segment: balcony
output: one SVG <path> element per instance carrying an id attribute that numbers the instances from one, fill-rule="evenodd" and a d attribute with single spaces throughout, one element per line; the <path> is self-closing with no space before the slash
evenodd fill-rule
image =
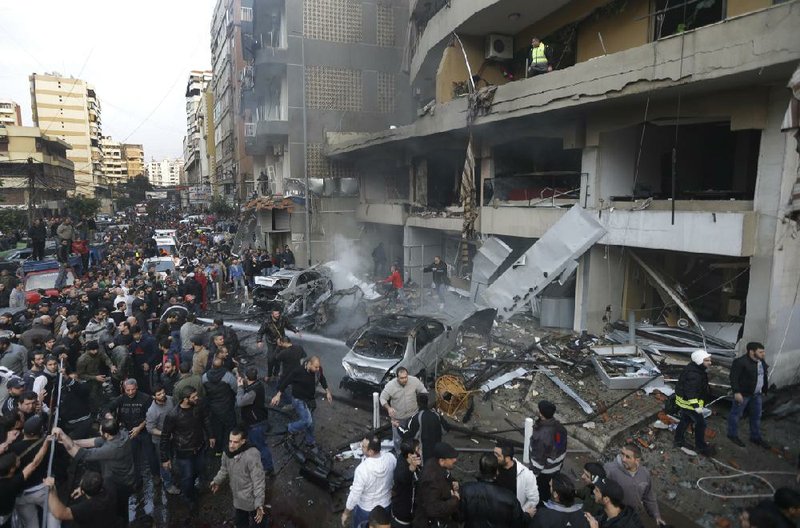
<path id="1" fill-rule="evenodd" d="M 376 223 L 401 226 L 405 225 L 406 220 L 408 216 L 406 204 L 376 203 L 361 203 L 357 206 L 356 213 L 357 219 L 362 222 Z"/>
<path id="2" fill-rule="evenodd" d="M 246 150 L 248 155 L 263 155 L 272 150 L 273 145 L 285 145 L 288 139 L 289 129 L 289 125 L 288 120 L 272 119 L 253 122 L 248 122 L 244 124 L 245 128 Z"/>

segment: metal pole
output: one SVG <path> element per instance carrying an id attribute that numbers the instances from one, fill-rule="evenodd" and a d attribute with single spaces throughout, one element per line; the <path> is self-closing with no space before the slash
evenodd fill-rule
<path id="1" fill-rule="evenodd" d="M 62 358 L 59 364 L 59 373 L 56 405 L 53 423 L 53 427 L 57 427 L 59 422 L 61 394 L 62 392 L 63 379 L 64 359 Z M 56 439 L 51 437 L 50 442 L 51 442 L 47 470 L 47 476 L 52 477 L 52 469 L 54 460 L 55 446 Z M 45 524 L 48 517 L 49 509 L 48 501 L 45 501 L 43 509 L 43 521 Z"/>
<path id="2" fill-rule="evenodd" d="M 464 57 L 466 67 L 468 72 L 469 80 L 469 84 L 471 88 L 471 92 L 475 92 L 476 89 L 474 81 L 471 67 L 468 61 L 468 58 L 465 49 L 461 40 L 458 35 L 454 31 L 453 35 L 458 42 L 460 46 L 462 53 Z"/>
<path id="3" fill-rule="evenodd" d="M 373 430 L 377 430 L 380 424 L 380 414 L 379 393 L 377 392 L 372 392 L 373 408 Z"/>
<path id="4" fill-rule="evenodd" d="M 629 344 L 634 345 L 636 344 L 636 337 L 635 318 L 635 314 L 634 310 L 629 310 L 628 321 Z"/>
<path id="5" fill-rule="evenodd" d="M 531 439 L 533 431 L 533 419 L 529 417 L 524 420 L 524 440 L 523 463 L 528 464 L 530 463 L 530 447 Z"/>
<path id="6" fill-rule="evenodd" d="M 309 185 L 308 162 L 307 121 L 305 78 L 306 74 L 305 65 L 305 37 L 301 35 L 301 59 L 303 71 L 302 105 L 303 125 L 304 169 L 305 195 L 305 209 L 304 213 L 305 221 L 305 231 L 304 233 L 306 245 L 307 259 L 307 266 L 311 266 L 312 258 L 311 260 L 310 209 L 311 203 Z"/>

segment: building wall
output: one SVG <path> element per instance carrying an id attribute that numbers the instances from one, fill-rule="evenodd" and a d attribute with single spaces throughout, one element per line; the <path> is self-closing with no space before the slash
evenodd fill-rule
<path id="1" fill-rule="evenodd" d="M 463 53 L 466 52 L 473 76 L 478 75 L 488 83 L 492 85 L 506 84 L 507 78 L 503 76 L 503 69 L 499 63 L 484 59 L 485 49 L 484 37 L 464 36 L 460 37 L 464 47 L 464 52 L 456 41 L 445 49 L 436 75 L 436 100 L 438 104 L 454 99 L 454 82 L 463 82 L 468 81 L 469 75 Z M 478 88 L 486 85 L 483 83 L 478 83 Z"/>
<path id="2" fill-rule="evenodd" d="M 5 125 L 20 126 L 22 125 L 20 105 L 11 100 L 0 100 L 0 125 Z"/>
<path id="3" fill-rule="evenodd" d="M 647 43 L 649 39 L 650 20 L 647 16 L 650 10 L 650 0 L 628 0 L 627 4 L 624 9 L 617 13 L 595 19 L 590 18 L 579 24 L 577 36 L 577 62 L 583 62 L 595 57 L 636 47 Z M 598 35 L 602 35 L 602 44 Z"/>
<path id="4" fill-rule="evenodd" d="M 741 15 L 753 11 L 769 7 L 774 3 L 770 0 L 726 0 L 727 12 L 727 16 L 730 17 Z"/>
<path id="5" fill-rule="evenodd" d="M 59 138 L 69 143 L 73 147 L 68 154 L 69 159 L 75 163 L 76 193 L 93 197 L 96 183 L 94 173 L 94 164 L 92 158 L 88 108 L 87 83 L 81 80 L 51 75 L 41 75 L 35 74 L 30 77 L 31 86 L 33 118 L 36 126 L 40 127 L 45 134 Z"/>

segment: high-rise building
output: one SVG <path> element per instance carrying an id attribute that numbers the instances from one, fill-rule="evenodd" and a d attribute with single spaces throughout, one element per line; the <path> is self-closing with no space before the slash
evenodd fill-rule
<path id="1" fill-rule="evenodd" d="M 159 161 L 153 160 L 147 163 L 146 171 L 148 179 L 153 186 L 158 187 L 172 187 L 180 185 L 183 172 L 184 160 L 179 158 L 174 159 L 164 159 Z"/>
<path id="2" fill-rule="evenodd" d="M 80 195 L 94 196 L 98 187 L 104 184 L 102 169 L 102 152 L 100 142 L 102 135 L 100 105 L 93 88 L 83 80 L 66 77 L 56 73 L 32 74 L 29 78 L 30 84 L 33 122 L 41 129 L 43 134 L 61 139 L 72 146 L 67 155 L 74 164 L 76 191 Z"/>
<path id="3" fill-rule="evenodd" d="M 15 126 L 22 126 L 20 105 L 9 99 L 0 99 L 0 126 L 10 125 Z"/>
<path id="4" fill-rule="evenodd" d="M 139 144 L 128 144 L 126 143 L 121 145 L 122 154 L 122 158 L 125 163 L 125 170 L 128 179 L 132 179 L 138 176 L 142 176 L 145 174 L 143 145 Z"/>
<path id="5" fill-rule="evenodd" d="M 243 52 L 244 66 L 237 76 L 241 81 L 232 103 L 240 105 L 238 119 L 244 119 L 243 128 L 248 159 L 252 159 L 253 170 L 243 177 L 246 197 L 260 196 L 309 197 L 310 210 L 307 217 L 304 203 L 291 203 L 279 200 L 254 202 L 255 222 L 244 226 L 253 230 L 256 241 L 272 249 L 290 243 L 299 263 L 323 261 L 334 257 L 333 234 L 339 234 L 348 239 L 359 238 L 349 212 L 357 205 L 359 169 L 351 160 L 328 160 L 325 155 L 326 133 L 337 131 L 374 132 L 410 122 L 413 117 L 411 90 L 403 65 L 409 2 L 378 0 L 243 0 L 228 4 L 227 19 L 241 34 L 234 48 Z M 222 62 L 222 72 L 233 62 Z"/>
<path id="6" fill-rule="evenodd" d="M 186 179 L 185 184 L 190 187 L 190 191 L 195 190 L 194 196 L 205 194 L 198 191 L 198 187 L 204 189 L 210 186 L 208 160 L 205 127 L 206 105 L 207 90 L 213 74 L 209 71 L 192 71 L 189 76 L 185 94 L 186 104 L 187 134 L 184 138 L 184 171 Z"/>
<path id="7" fill-rule="evenodd" d="M 118 142 L 114 141 L 110 136 L 104 136 L 100 142 L 100 147 L 102 151 L 102 170 L 105 179 L 108 184 L 118 184 L 126 182 L 128 178 L 127 171 L 127 164 L 123 158 L 122 153 L 122 145 Z"/>
<path id="8" fill-rule="evenodd" d="M 222 196 L 230 203 L 243 202 L 247 196 L 245 182 L 253 180 L 252 158 L 246 152 L 244 122 L 240 113 L 243 77 L 245 63 L 243 47 L 246 43 L 245 34 L 252 38 L 253 0 L 218 0 L 214 10 L 211 28 L 211 46 L 213 78 L 211 82 L 214 103 L 213 112 L 214 134 L 213 138 L 216 155 L 215 178 L 220 188 Z"/>

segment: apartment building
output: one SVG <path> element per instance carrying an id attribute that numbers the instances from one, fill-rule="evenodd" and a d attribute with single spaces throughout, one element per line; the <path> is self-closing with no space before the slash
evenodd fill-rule
<path id="1" fill-rule="evenodd" d="M 0 99 L 0 126 L 10 125 L 13 126 L 21 126 L 22 124 L 20 105 L 9 99 Z"/>
<path id="2" fill-rule="evenodd" d="M 52 74 L 32 74 L 29 78 L 31 90 L 32 113 L 34 124 L 41 129 L 43 134 L 62 139 L 72 146 L 68 153 L 69 158 L 75 165 L 76 193 L 87 196 L 95 196 L 97 189 L 105 184 L 102 169 L 102 152 L 100 142 L 102 135 L 101 107 L 93 87 L 83 80 Z"/>
<path id="3" fill-rule="evenodd" d="M 158 187 L 172 187 L 180 185 L 183 177 L 184 160 L 179 158 L 174 159 L 164 159 L 159 161 L 153 160 L 147 163 L 146 172 L 148 179 L 153 186 Z"/>
<path id="4" fill-rule="evenodd" d="M 208 89 L 212 76 L 211 71 L 192 71 L 189 76 L 185 96 L 186 100 L 187 134 L 184 138 L 184 171 L 186 178 L 186 183 L 189 187 L 190 195 L 199 196 L 205 196 L 206 190 L 210 190 L 210 175 L 208 162 L 209 160 L 207 146 L 206 118 L 208 105 L 206 99 L 209 93 Z"/>
<path id="5" fill-rule="evenodd" d="M 245 153 L 244 124 L 240 114 L 242 74 L 244 70 L 243 25 L 247 26 L 252 24 L 252 0 L 218 0 L 214 10 L 211 28 L 212 79 L 213 109 L 214 141 L 216 156 L 215 173 L 214 177 L 219 187 L 220 193 L 230 204 L 243 203 L 247 196 L 245 182 L 252 180 L 253 171 L 251 158 Z"/>
<path id="6" fill-rule="evenodd" d="M 402 254 L 407 275 L 420 284 L 430 280 L 420 268 L 438 254 L 451 266 L 459 286 L 477 297 L 475 282 L 495 280 L 471 265 L 501 247 L 502 263 L 514 258 L 514 269 L 544 265 L 519 259 L 538 240 L 571 256 L 556 281 L 532 295 L 543 305 L 552 300 L 565 311 L 553 325 L 598 334 L 610 323 L 633 316 L 639 324 L 650 322 L 709 329 L 734 326 L 733 340 L 765 342 L 774 382 L 780 385 L 800 381 L 800 313 L 796 309 L 800 275 L 800 239 L 791 197 L 799 169 L 795 140 L 781 128 L 792 94 L 786 87 L 800 59 L 796 29 L 800 23 L 800 1 L 744 0 L 691 4 L 676 10 L 663 1 L 475 0 L 467 2 L 411 1 L 408 70 L 417 108 L 414 123 L 369 134 L 328 131 L 326 151 L 330 163 L 353 163 L 360 176 L 360 193 L 357 216 L 364 226 L 363 245 L 367 250 L 382 240 L 394 254 Z M 528 77 L 533 36 L 545 42 L 550 72 Z M 567 230 L 570 212 L 576 205 L 584 224 Z M 516 298 L 528 300 L 530 292 L 524 291 Z M 553 315 L 541 308 L 542 321 Z"/>
<path id="7" fill-rule="evenodd" d="M 26 206 L 31 202 L 36 209 L 47 201 L 65 199 L 68 191 L 73 191 L 75 187 L 74 163 L 68 158 L 68 153 L 71 148 L 70 144 L 58 138 L 44 135 L 38 127 L 26 127 L 11 125 L 0 126 L 0 182 L 2 186 L 3 204 L 7 206 Z"/>
<path id="8" fill-rule="evenodd" d="M 142 176 L 145 174 L 144 161 L 144 152 L 143 145 L 139 144 L 129 144 L 123 143 L 121 146 L 122 158 L 125 165 L 125 173 L 128 179 L 132 179 L 138 176 Z"/>
<path id="9" fill-rule="evenodd" d="M 127 164 L 122 155 L 122 144 L 113 140 L 111 136 L 103 136 L 99 143 L 99 148 L 102 152 L 101 167 L 105 181 L 110 185 L 116 185 L 126 182 L 128 178 L 127 169 Z"/>
<path id="10" fill-rule="evenodd" d="M 407 75 L 402 69 L 409 11 L 406 3 L 383 0 L 242 0 L 239 13 L 245 66 L 241 74 L 240 101 L 247 155 L 252 159 L 252 175 L 245 179 L 247 197 L 257 197 L 246 209 L 255 213 L 245 225 L 246 237 L 271 250 L 286 244 L 291 246 L 299 263 L 319 262 L 334 258 L 338 249 L 333 243 L 334 233 L 351 240 L 357 239 L 359 227 L 352 219 L 358 200 L 359 171 L 352 162 L 327 159 L 324 154 L 326 132 L 375 132 L 411 122 L 413 115 L 411 89 Z"/>

